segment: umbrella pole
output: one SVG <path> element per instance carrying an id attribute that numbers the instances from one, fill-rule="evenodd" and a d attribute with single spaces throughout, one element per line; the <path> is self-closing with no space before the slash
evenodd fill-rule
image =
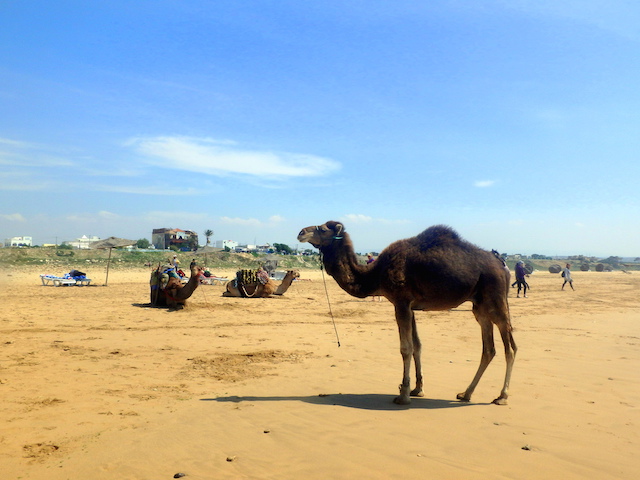
<path id="1" fill-rule="evenodd" d="M 105 283 L 104 286 L 107 286 L 108 284 L 108 278 L 110 262 L 112 250 L 112 248 L 109 248 L 109 253 L 107 266 Z"/>

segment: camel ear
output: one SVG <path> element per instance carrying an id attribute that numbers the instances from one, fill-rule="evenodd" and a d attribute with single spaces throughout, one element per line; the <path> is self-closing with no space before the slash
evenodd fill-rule
<path id="1" fill-rule="evenodd" d="M 336 236 L 340 236 L 344 228 L 342 224 L 340 223 L 336 223 L 335 227 L 336 229 L 335 234 Z"/>

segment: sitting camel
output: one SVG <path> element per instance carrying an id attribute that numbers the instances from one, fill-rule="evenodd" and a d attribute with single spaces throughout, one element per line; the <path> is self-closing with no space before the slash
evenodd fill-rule
<path id="1" fill-rule="evenodd" d="M 160 266 L 151 273 L 150 284 L 151 306 L 166 306 L 175 309 L 180 309 L 184 307 L 188 298 L 192 295 L 200 283 L 200 278 L 203 269 L 191 263 L 191 275 L 187 283 L 183 284 L 180 278 L 175 275 L 170 275 L 171 267 L 167 266 Z"/>
<path id="2" fill-rule="evenodd" d="M 295 279 L 300 277 L 299 271 L 289 270 L 281 282 L 278 286 L 272 279 L 268 278 L 264 284 L 259 281 L 254 281 L 244 284 L 239 282 L 237 278 L 227 283 L 227 289 L 222 296 L 231 297 L 251 297 L 264 298 L 273 295 L 283 295 L 289 288 Z"/>

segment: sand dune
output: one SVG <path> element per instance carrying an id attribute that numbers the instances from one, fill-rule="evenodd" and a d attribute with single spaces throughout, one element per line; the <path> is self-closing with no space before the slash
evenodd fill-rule
<path id="1" fill-rule="evenodd" d="M 561 276 L 538 271 L 530 277 L 530 298 L 509 299 L 518 351 L 507 407 L 489 404 L 501 389 L 504 372 L 502 348 L 468 404 L 454 400 L 471 380 L 480 357 L 480 332 L 467 303 L 450 312 L 420 312 L 417 316 L 424 345 L 425 397 L 404 408 L 391 403 L 402 375 L 397 333 L 390 303 L 351 298 L 328 278 L 328 293 L 341 345 L 337 341 L 320 272 L 306 270 L 284 297 L 265 299 L 222 298 L 223 286 L 201 286 L 182 312 L 143 307 L 148 300 L 148 270 L 110 271 L 108 288 L 100 286 L 104 272 L 88 272 L 96 287 L 42 287 L 37 273 L 58 273 L 14 270 L 0 277 L 5 305 L 0 322 L 0 463 L 5 478 L 38 480 L 79 479 L 167 479 L 180 472 L 193 479 L 379 479 L 402 478 L 472 479 L 632 479 L 640 473 L 636 447 L 640 440 L 640 274 L 574 272 L 576 291 L 560 291 Z"/>

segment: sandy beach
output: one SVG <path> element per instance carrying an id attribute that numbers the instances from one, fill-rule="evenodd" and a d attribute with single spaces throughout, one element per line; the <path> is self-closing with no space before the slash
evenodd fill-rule
<path id="1" fill-rule="evenodd" d="M 78 479 L 159 480 L 184 472 L 186 479 L 384 479 L 407 478 L 459 479 L 636 479 L 640 473 L 640 304 L 640 274 L 573 272 L 576 291 L 561 291 L 561 276 L 537 271 L 530 278 L 530 298 L 509 298 L 518 351 L 507 407 L 490 404 L 501 388 L 505 364 L 501 346 L 469 404 L 455 401 L 474 375 L 481 353 L 480 332 L 467 303 L 449 312 L 417 312 L 419 331 L 424 344 L 425 396 L 404 407 L 392 403 L 403 373 L 392 304 L 350 297 L 327 276 L 326 288 L 320 271 L 305 270 L 283 297 L 260 299 L 222 298 L 223 285 L 201 286 L 181 311 L 148 308 L 148 269 L 112 270 L 106 287 L 103 268 L 87 271 L 92 287 L 44 287 L 37 274 L 52 273 L 28 269 L 5 271 L 0 279 L 5 304 L 0 321 L 0 462 L 4 478 L 38 480 Z M 234 271 L 215 271 L 219 275 L 234 276 Z"/>

